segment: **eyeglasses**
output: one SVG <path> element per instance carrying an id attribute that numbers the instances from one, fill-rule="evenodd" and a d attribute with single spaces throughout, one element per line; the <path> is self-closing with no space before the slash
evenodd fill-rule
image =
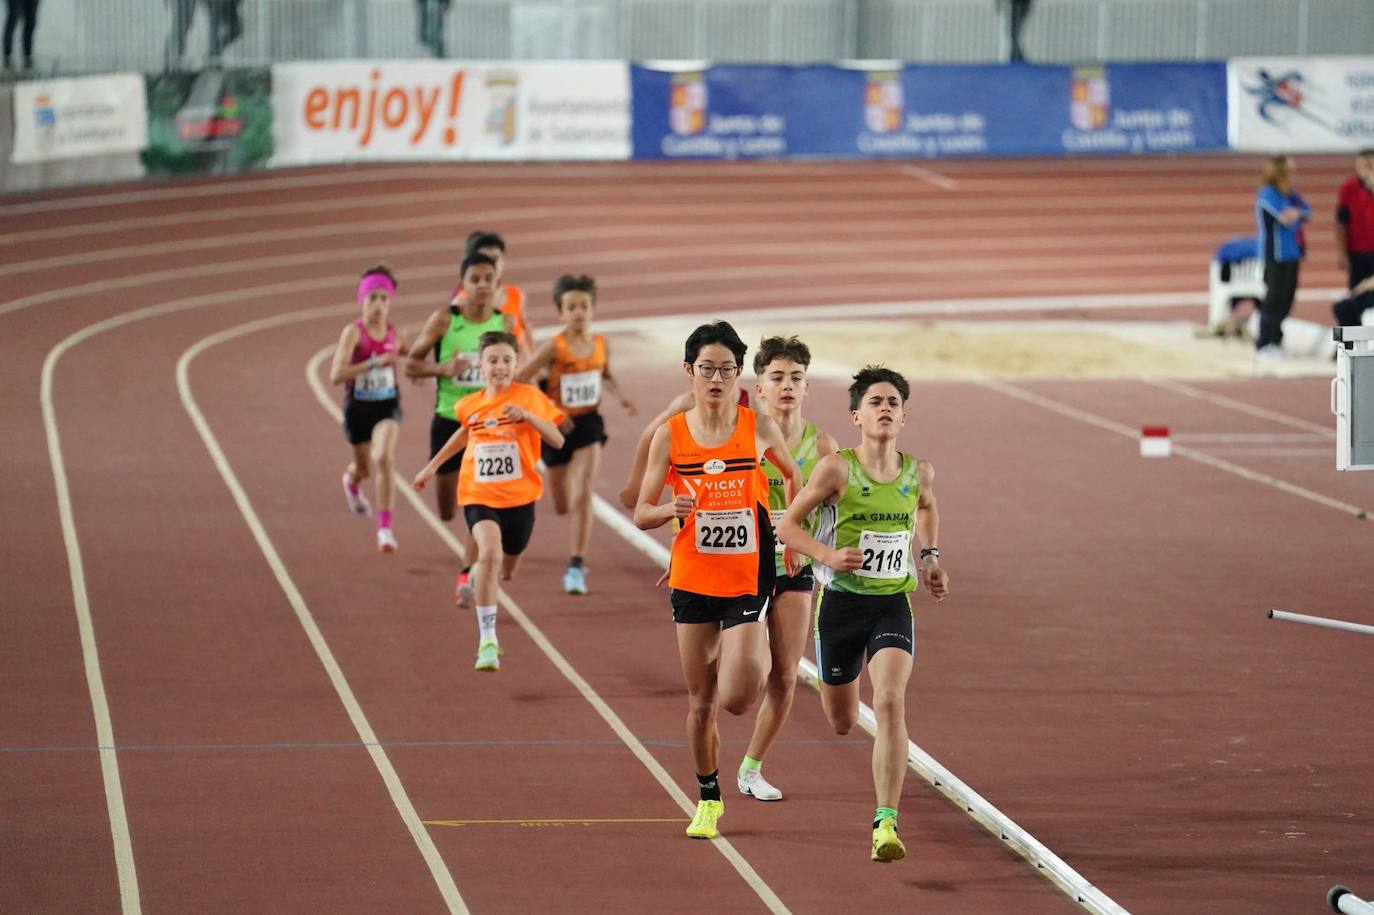
<path id="1" fill-rule="evenodd" d="M 739 366 L 731 364 L 717 366 L 708 364 L 698 364 L 693 367 L 696 374 L 708 380 L 716 376 L 723 380 L 729 380 L 735 377 L 739 371 Z"/>

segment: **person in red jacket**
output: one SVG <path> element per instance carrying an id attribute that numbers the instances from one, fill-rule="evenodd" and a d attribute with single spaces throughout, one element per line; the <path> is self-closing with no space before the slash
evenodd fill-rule
<path id="1" fill-rule="evenodd" d="M 1374 276 L 1374 147 L 1361 149 L 1355 159 L 1355 173 L 1346 179 L 1338 193 L 1335 233 L 1338 267 L 1347 272 L 1350 295 L 1332 305 L 1336 321 L 1341 326 L 1359 326 L 1364 311 L 1374 306 L 1374 293 L 1363 290 L 1361 285 Z"/>

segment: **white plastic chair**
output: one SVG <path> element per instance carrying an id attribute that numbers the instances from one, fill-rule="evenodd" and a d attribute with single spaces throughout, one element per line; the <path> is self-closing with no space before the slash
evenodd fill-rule
<path id="1" fill-rule="evenodd" d="M 1210 263 L 1209 280 L 1208 327 L 1215 331 L 1228 324 L 1232 301 L 1236 299 L 1253 298 L 1261 301 L 1267 291 L 1263 276 L 1265 263 L 1258 259 L 1247 259 L 1230 263 L 1229 280 L 1223 281 L 1221 277 L 1222 262 L 1214 260 Z"/>

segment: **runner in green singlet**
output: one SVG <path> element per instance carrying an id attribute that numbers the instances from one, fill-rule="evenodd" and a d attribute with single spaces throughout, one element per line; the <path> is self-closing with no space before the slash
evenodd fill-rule
<path id="1" fill-rule="evenodd" d="M 437 378 L 437 398 L 430 428 L 430 457 L 436 455 L 460 427 L 453 410 L 460 399 L 485 388 L 485 382 L 479 366 L 479 339 L 488 331 L 510 332 L 512 321 L 493 305 L 497 274 L 496 262 L 486 255 L 473 252 L 462 261 L 460 272 L 464 295 L 459 302 L 436 310 L 430 315 L 410 351 L 406 371 L 412 379 Z M 461 451 L 440 467 L 435 477 L 435 494 L 440 517 L 447 522 L 456 515 L 458 474 L 463 456 Z M 477 547 L 470 531 L 464 529 L 460 535 L 465 555 L 465 566 L 455 585 L 455 599 L 463 610 L 475 605 L 475 594 L 470 582 L 470 564 L 475 561 Z"/>
<path id="2" fill-rule="evenodd" d="M 766 618 L 768 629 L 769 671 L 749 747 L 737 774 L 738 791 L 764 801 L 781 800 L 782 792 L 763 778 L 762 762 L 788 717 L 794 696 L 798 663 L 804 651 L 811 613 L 814 578 L 809 564 L 793 576 L 785 573 L 781 542 L 777 545 L 774 587 Z M 838 450 L 833 437 L 802 417 L 802 404 L 809 390 L 806 374 L 812 358 L 808 347 L 797 338 L 776 336 L 763 339 L 752 363 L 757 377 L 755 389 L 758 409 L 777 423 L 805 482 L 814 470 L 819 459 Z M 787 506 L 782 475 L 766 458 L 760 465 L 768 480 L 770 516 L 775 527 Z"/>
<path id="3" fill-rule="evenodd" d="M 846 735 L 859 719 L 859 675 L 866 657 L 878 729 L 872 758 L 877 808 L 872 827 L 871 860 L 885 862 L 900 860 L 906 852 L 896 832 L 898 803 L 906 768 L 907 744 L 905 693 L 913 662 L 915 633 L 910 597 L 920 581 L 938 603 L 949 593 L 949 578 L 939 564 L 938 538 L 939 518 L 933 487 L 933 465 L 897 450 L 897 438 L 905 422 L 909 387 L 901 374 L 871 365 L 858 373 L 849 389 L 852 415 L 862 434 L 859 446 L 822 458 L 802 492 L 781 518 L 778 533 L 788 548 L 815 559 L 815 574 L 823 589 L 816 611 L 816 662 L 820 673 L 822 706 L 835 732 Z M 911 547 L 916 536 L 923 545 L 919 572 L 915 571 Z M 805 529 L 806 518 L 820 508 L 814 536 Z"/>

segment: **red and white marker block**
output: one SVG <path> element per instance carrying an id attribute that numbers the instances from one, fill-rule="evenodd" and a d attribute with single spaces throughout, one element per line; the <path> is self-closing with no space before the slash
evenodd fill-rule
<path id="1" fill-rule="evenodd" d="M 1141 429 L 1140 448 L 1141 457 L 1170 457 L 1172 450 L 1171 441 L 1168 428 L 1163 426 L 1146 426 Z"/>

